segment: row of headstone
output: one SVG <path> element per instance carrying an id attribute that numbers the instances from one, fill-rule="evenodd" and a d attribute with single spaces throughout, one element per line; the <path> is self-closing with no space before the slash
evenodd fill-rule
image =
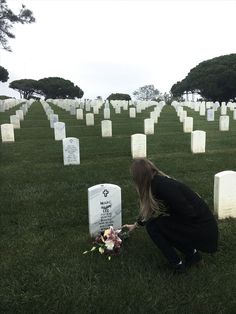
<path id="1" fill-rule="evenodd" d="M 88 188 L 88 205 L 89 227 L 89 234 L 93 237 L 112 226 L 116 230 L 121 228 L 122 224 L 122 210 L 121 189 L 118 185 L 110 184 L 99 184 Z M 236 171 L 224 171 L 216 174 L 214 177 L 214 211 L 218 218 L 222 219 L 230 217 L 236 218 Z"/>
<path id="2" fill-rule="evenodd" d="M 6 123 L 1 125 L 1 134 L 2 142 L 6 142 L 7 143 L 11 142 L 15 142 L 15 138 L 14 129 L 19 129 L 20 127 L 20 121 L 23 121 L 25 116 L 33 101 L 26 101 L 26 103 L 22 104 L 19 110 L 16 110 L 15 115 L 11 115 L 10 118 L 10 123 Z M 20 102 L 16 103 L 19 104 L 19 103 Z"/>

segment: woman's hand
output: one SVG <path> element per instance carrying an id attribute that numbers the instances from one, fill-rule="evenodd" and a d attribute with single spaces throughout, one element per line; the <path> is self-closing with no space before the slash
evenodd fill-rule
<path id="1" fill-rule="evenodd" d="M 121 227 L 123 228 L 127 228 L 128 230 L 128 232 L 132 232 L 133 231 L 138 227 L 137 224 L 138 223 L 133 223 L 135 224 L 126 224 Z"/>

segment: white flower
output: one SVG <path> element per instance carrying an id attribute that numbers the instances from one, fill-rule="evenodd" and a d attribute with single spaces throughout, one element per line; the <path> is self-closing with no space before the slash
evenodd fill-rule
<path id="1" fill-rule="evenodd" d="M 102 255 L 104 252 L 104 248 L 100 247 L 99 246 L 99 251 Z"/>
<path id="2" fill-rule="evenodd" d="M 107 249 L 108 250 L 113 250 L 114 246 L 114 242 L 111 240 L 107 240 L 105 241 L 105 245 Z"/>

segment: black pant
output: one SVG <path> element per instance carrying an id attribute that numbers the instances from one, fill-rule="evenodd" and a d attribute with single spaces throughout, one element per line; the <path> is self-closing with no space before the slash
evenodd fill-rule
<path id="1" fill-rule="evenodd" d="M 192 255 L 197 246 L 194 240 L 189 237 L 188 234 L 191 233 L 191 229 L 185 227 L 189 227 L 183 224 L 181 227 L 181 224 L 175 221 L 170 217 L 166 216 L 164 218 L 163 216 L 149 220 L 146 224 L 146 229 L 149 235 L 154 242 L 161 251 L 171 265 L 177 265 L 181 260 L 175 250 L 176 249 L 183 253 L 186 257 Z M 196 233 L 194 230 L 192 234 Z"/>

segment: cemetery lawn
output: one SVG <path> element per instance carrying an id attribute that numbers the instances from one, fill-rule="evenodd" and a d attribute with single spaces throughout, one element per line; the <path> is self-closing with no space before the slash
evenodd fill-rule
<path id="1" fill-rule="evenodd" d="M 127 110 L 117 115 L 112 109 L 113 138 L 102 138 L 100 122 L 103 118 L 101 113 L 95 116 L 95 126 L 85 127 L 85 120 L 77 120 L 66 111 L 50 104 L 55 113 L 59 115 L 59 121 L 65 122 L 67 136 L 80 138 L 81 164 L 78 166 L 63 166 L 62 143 L 54 140 L 54 134 L 41 104 L 34 102 L 21 125 L 21 129 L 15 130 L 15 143 L 0 143 L 0 250 L 0 313 L 162 313 L 221 313 L 230 314 L 236 313 L 235 285 L 236 281 L 236 219 L 219 220 L 220 238 L 218 252 L 213 255 L 203 254 L 205 263 L 203 267 L 190 269 L 186 275 L 173 275 L 160 253 L 142 228 L 136 231 L 123 244 L 121 255 L 108 261 L 104 256 L 95 252 L 85 255 L 81 254 L 92 247 L 88 229 L 88 215 L 87 188 L 102 183 L 112 183 L 120 186 L 122 191 L 122 223 L 134 223 L 138 213 L 137 196 L 130 177 L 129 168 L 131 163 L 130 136 L 135 133 L 143 133 L 143 119 L 148 117 L 151 109 L 147 109 L 134 119 L 129 119 Z M 190 134 L 184 132 L 172 106 L 165 106 L 155 128 L 155 135 L 149 135 L 147 139 L 147 155 L 160 169 L 179 180 L 187 184 L 201 195 L 213 210 L 213 186 L 215 173 L 226 170 L 236 170 L 236 124 L 230 111 L 230 132 L 218 132 L 218 112 L 214 122 L 207 122 L 205 117 L 200 117 L 198 113 L 188 109 L 188 116 L 194 117 L 194 130 L 203 130 L 207 132 L 206 153 L 193 155 L 190 150 Z M 19 106 L 0 114 L 0 124 L 10 122 L 9 118 Z"/>

